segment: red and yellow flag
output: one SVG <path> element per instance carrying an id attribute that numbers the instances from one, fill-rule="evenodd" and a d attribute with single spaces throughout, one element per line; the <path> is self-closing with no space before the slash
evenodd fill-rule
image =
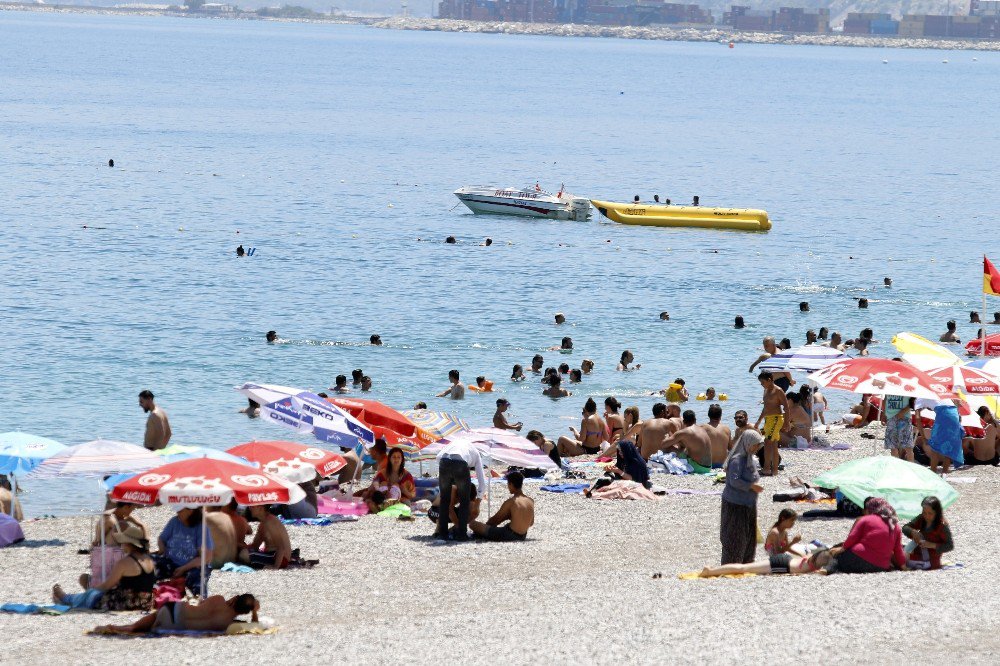
<path id="1" fill-rule="evenodd" d="M 1000 273 L 984 255 L 984 265 L 983 288 L 984 293 L 988 295 L 1000 296 Z"/>

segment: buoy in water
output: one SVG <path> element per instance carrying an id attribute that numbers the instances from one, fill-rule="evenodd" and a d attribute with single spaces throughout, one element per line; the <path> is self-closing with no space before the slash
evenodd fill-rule
<path id="1" fill-rule="evenodd" d="M 888 60 L 887 59 L 883 59 L 882 62 L 884 64 L 888 64 Z"/>

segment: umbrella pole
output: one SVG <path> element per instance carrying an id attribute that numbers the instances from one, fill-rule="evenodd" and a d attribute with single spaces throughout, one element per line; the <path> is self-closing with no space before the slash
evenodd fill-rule
<path id="1" fill-rule="evenodd" d="M 206 597 L 205 581 L 206 565 L 206 557 L 207 521 L 204 510 L 202 506 L 201 535 L 202 542 L 201 547 L 200 570 L 200 597 L 203 601 Z"/>
<path id="2" fill-rule="evenodd" d="M 985 325 L 981 323 L 981 356 L 984 357 L 986 356 L 986 332 Z M 982 318 L 986 316 L 986 310 L 987 306 L 985 289 L 982 298 L 983 302 L 981 322 Z"/>
<path id="3" fill-rule="evenodd" d="M 105 524 L 103 520 L 104 513 L 102 511 L 99 517 L 101 538 L 101 559 L 102 585 L 107 576 L 106 565 L 105 532 Z M 101 488 L 103 489 L 103 485 L 101 484 Z"/>
<path id="4" fill-rule="evenodd" d="M 15 503 L 17 500 L 17 484 L 15 475 L 12 472 L 9 477 L 11 484 L 11 493 L 10 514 L 13 518 L 15 511 Z"/>

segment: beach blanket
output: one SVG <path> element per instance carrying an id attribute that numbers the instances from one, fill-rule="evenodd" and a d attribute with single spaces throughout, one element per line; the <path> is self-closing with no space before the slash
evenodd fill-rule
<path id="1" fill-rule="evenodd" d="M 113 630 L 96 628 L 84 633 L 85 635 L 106 636 L 121 638 L 150 638 L 172 636 L 195 638 L 206 638 L 248 634 L 259 635 L 272 634 L 278 632 L 278 627 L 273 625 L 268 626 L 261 622 L 254 623 L 250 622 L 233 622 L 224 632 L 212 631 L 156 629 L 147 633 L 126 633 Z"/>
<path id="2" fill-rule="evenodd" d="M 704 579 L 700 576 L 700 572 L 695 571 L 678 574 L 678 579 L 685 580 L 697 580 L 701 579 L 705 580 L 709 580 L 708 578 Z M 750 573 L 742 573 L 738 574 L 729 574 L 713 577 L 714 578 L 739 578 L 754 577 L 758 574 Z"/>
<path id="3" fill-rule="evenodd" d="M 650 456 L 649 461 L 650 469 L 656 471 L 664 471 L 673 475 L 684 475 L 696 473 L 690 461 L 679 457 L 673 452 L 665 454 L 662 452 L 657 452 Z M 709 474 L 714 473 L 713 471 L 703 472 Z"/>
<path id="4" fill-rule="evenodd" d="M 850 445 L 845 443 L 837 443 L 825 446 L 814 445 L 810 446 L 805 449 L 792 449 L 795 450 L 822 451 L 842 451 L 851 449 Z"/>
<path id="5" fill-rule="evenodd" d="M 39 614 L 42 615 L 61 615 L 72 609 L 70 606 L 53 604 L 46 605 L 7 603 L 0 606 L 0 612 L 31 615 Z"/>
<path id="6" fill-rule="evenodd" d="M 621 499 L 632 500 L 655 500 L 656 496 L 641 484 L 631 481 L 617 480 L 606 486 L 594 489 L 590 495 L 592 499 L 607 500 Z"/>
<path id="7" fill-rule="evenodd" d="M 226 562 L 220 570 L 221 572 L 244 573 L 253 573 L 255 570 L 251 567 L 233 562 Z"/>
<path id="8" fill-rule="evenodd" d="M 324 526 L 342 522 L 353 522 L 358 520 L 358 515 L 334 515 L 320 515 L 314 518 L 297 518 L 293 519 L 287 518 L 278 518 L 284 525 L 307 526 Z"/>
<path id="9" fill-rule="evenodd" d="M 692 496 L 696 495 L 707 496 L 722 496 L 722 491 L 701 490 L 676 488 L 668 489 L 661 488 L 654 486 L 651 490 L 657 495 L 661 494 L 679 496 Z"/>
<path id="10" fill-rule="evenodd" d="M 397 503 L 382 510 L 377 513 L 378 516 L 394 518 L 409 517 L 413 515 L 410 507 L 403 503 Z"/>
<path id="11" fill-rule="evenodd" d="M 541 486 L 540 490 L 549 492 L 569 494 L 576 493 L 581 493 L 590 487 L 590 484 L 553 484 Z"/>

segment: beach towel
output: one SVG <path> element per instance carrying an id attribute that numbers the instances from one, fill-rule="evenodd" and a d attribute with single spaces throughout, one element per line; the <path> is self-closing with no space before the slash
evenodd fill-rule
<path id="1" fill-rule="evenodd" d="M 964 436 L 964 431 L 960 423 L 958 408 L 951 403 L 935 406 L 935 421 L 931 433 L 929 445 L 935 452 L 950 459 L 955 466 L 964 465 L 964 458 L 962 446 L 962 440 Z"/>
<path id="2" fill-rule="evenodd" d="M 581 493 L 590 487 L 590 484 L 553 484 L 541 486 L 540 490 L 549 492 L 569 494 L 576 493 Z"/>
<path id="3" fill-rule="evenodd" d="M 244 573 L 253 573 L 255 570 L 251 567 L 233 562 L 226 562 L 220 570 L 221 572 Z"/>
<path id="4" fill-rule="evenodd" d="M 656 494 L 661 494 L 679 496 L 692 496 L 696 495 L 707 496 L 721 496 L 723 491 L 717 491 L 701 490 L 676 488 L 668 489 L 661 489 L 655 486 L 651 490 Z"/>
<path id="5" fill-rule="evenodd" d="M 407 517 L 411 516 L 412 514 L 411 508 L 407 505 L 403 503 L 397 503 L 386 508 L 378 512 L 378 516 L 394 518 Z"/>
<path id="6" fill-rule="evenodd" d="M 321 515 L 314 518 L 279 518 L 282 524 L 286 525 L 305 526 L 325 526 L 342 522 L 353 522 L 358 520 L 358 515 Z"/>
<path id="7" fill-rule="evenodd" d="M 692 474 L 694 470 L 689 461 L 678 457 L 673 453 L 664 454 L 663 452 L 657 452 L 649 457 L 649 463 L 652 469 L 659 469 L 673 475 L 683 475 Z"/>
<path id="8" fill-rule="evenodd" d="M 207 638 L 247 634 L 260 635 L 272 634 L 278 632 L 278 627 L 274 625 L 267 625 L 263 622 L 234 622 L 223 632 L 213 631 L 156 629 L 147 633 L 124 633 L 119 631 L 96 628 L 84 633 L 85 635 L 106 636 L 121 638 L 149 638 L 175 636 L 194 638 Z"/>
<path id="9" fill-rule="evenodd" d="M 0 606 L 0 612 L 31 615 L 37 614 L 46 615 L 61 615 L 72 609 L 70 606 L 53 604 L 46 605 L 7 603 Z"/>
<path id="10" fill-rule="evenodd" d="M 641 484 L 631 481 L 617 480 L 608 485 L 592 490 L 590 495 L 591 499 L 608 500 L 618 499 L 637 500 L 655 500 L 656 496 Z"/>
<path id="11" fill-rule="evenodd" d="M 702 578 L 697 570 L 693 572 L 687 572 L 678 574 L 678 579 L 685 580 L 698 580 Z M 739 578 L 754 577 L 758 574 L 750 573 L 742 573 L 738 574 L 729 574 L 712 577 L 715 578 Z M 711 580 L 707 578 L 703 580 Z"/>

